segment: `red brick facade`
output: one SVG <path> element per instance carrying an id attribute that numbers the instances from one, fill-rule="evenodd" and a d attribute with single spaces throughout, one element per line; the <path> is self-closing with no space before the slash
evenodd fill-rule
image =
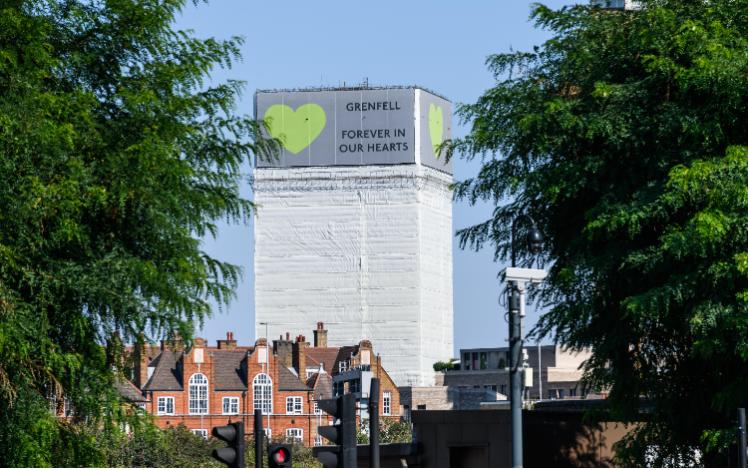
<path id="1" fill-rule="evenodd" d="M 163 345 L 160 349 L 138 346 L 134 347 L 135 371 L 134 383 L 142 392 L 146 400 L 146 411 L 155 417 L 156 424 L 161 427 L 183 424 L 190 429 L 211 432 L 212 427 L 243 419 L 247 435 L 254 435 L 253 418 L 255 402 L 255 380 L 262 381 L 264 373 L 271 381 L 272 411 L 263 415 L 263 427 L 270 429 L 272 439 L 298 438 L 307 446 L 315 445 L 317 426 L 329 424 L 329 416 L 314 413 L 314 400 L 332 397 L 332 383 L 343 378 L 340 370 L 348 370 L 346 377 L 355 377 L 358 369 L 366 370 L 367 376 L 380 377 L 380 415 L 385 414 L 384 406 L 389 406 L 389 414 L 394 419 L 399 417 L 399 396 L 397 388 L 381 365 L 379 358 L 374 356 L 370 341 L 361 341 L 359 345 L 336 348 L 326 347 L 326 334 L 322 324 L 318 324 L 315 347 L 310 347 L 302 335 L 291 341 L 288 336 L 275 341 L 269 349 L 264 339 L 260 339 L 251 347 L 238 347 L 231 333 L 215 347 L 209 347 L 204 340 L 197 338 L 189 350 L 181 351 L 179 347 L 170 348 Z M 234 399 L 225 411 L 224 398 Z M 389 404 L 384 403 L 384 394 L 389 395 Z M 261 401 L 262 396 L 258 388 L 257 399 Z M 190 392 L 194 397 L 190 410 Z M 339 389 L 350 387 L 340 384 Z M 191 384 L 191 380 L 202 383 Z"/>

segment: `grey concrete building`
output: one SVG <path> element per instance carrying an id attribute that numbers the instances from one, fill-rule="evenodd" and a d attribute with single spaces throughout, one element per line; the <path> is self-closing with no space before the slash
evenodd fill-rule
<path id="1" fill-rule="evenodd" d="M 572 352 L 556 344 L 546 346 L 528 346 L 524 348 L 525 388 L 525 398 L 532 400 L 543 399 L 585 398 L 589 394 L 587 390 L 583 390 L 581 384 L 583 362 L 590 357 L 590 351 Z M 451 370 L 437 377 L 437 384 L 464 390 L 468 389 L 489 390 L 505 396 L 509 391 L 508 360 L 508 348 L 481 348 L 460 350 L 460 370 Z"/>
<path id="2" fill-rule="evenodd" d="M 508 358 L 508 348 L 461 349 L 459 369 L 435 374 L 435 387 L 415 387 L 411 386 L 399 387 L 401 403 L 401 414 L 405 419 L 409 419 L 413 410 L 461 410 L 500 409 L 508 406 L 509 376 L 507 370 Z M 593 394 L 583 388 L 581 384 L 583 362 L 591 356 L 589 352 L 570 352 L 558 345 L 524 347 L 525 399 L 529 401 L 570 399 L 601 398 L 601 394 Z"/>

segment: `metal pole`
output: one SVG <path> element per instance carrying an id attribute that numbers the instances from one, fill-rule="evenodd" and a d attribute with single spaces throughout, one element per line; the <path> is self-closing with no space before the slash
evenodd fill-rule
<path id="1" fill-rule="evenodd" d="M 254 426 L 255 454 L 256 468 L 263 468 L 263 450 L 264 431 L 262 423 L 262 413 L 261 409 L 255 409 L 254 414 Z"/>
<path id="2" fill-rule="evenodd" d="M 379 428 L 379 400 L 380 382 L 378 378 L 372 378 L 371 381 L 368 407 L 370 422 L 370 468 L 379 468 L 380 466 Z"/>
<path id="3" fill-rule="evenodd" d="M 342 467 L 347 468 L 357 468 L 357 462 L 356 422 L 356 400 L 353 394 L 347 393 L 341 396 L 340 405 L 342 408 L 341 418 L 342 446 Z"/>
<path id="4" fill-rule="evenodd" d="M 738 408 L 738 419 L 739 445 L 738 449 L 739 457 L 739 468 L 746 468 L 747 464 L 746 461 L 748 457 L 747 451 L 746 434 L 746 417 L 745 408 Z"/>
<path id="5" fill-rule="evenodd" d="M 236 462 L 237 468 L 246 468 L 245 459 L 246 443 L 245 439 L 244 424 L 243 420 L 234 424 L 237 430 L 237 454 Z"/>
<path id="6" fill-rule="evenodd" d="M 512 425 L 512 467 L 517 468 L 523 467 L 522 418 L 522 385 L 521 366 L 522 362 L 521 355 L 522 342 L 521 337 L 520 297 L 517 282 L 510 282 L 509 299 L 509 332 L 510 354 L 510 398 Z"/>

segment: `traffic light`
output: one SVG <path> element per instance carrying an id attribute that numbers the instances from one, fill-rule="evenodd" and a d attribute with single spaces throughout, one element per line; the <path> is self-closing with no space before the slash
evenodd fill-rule
<path id="1" fill-rule="evenodd" d="M 228 444 L 226 447 L 213 450 L 212 455 L 214 458 L 226 464 L 231 468 L 245 468 L 245 451 L 244 428 L 243 422 L 236 422 L 223 426 L 217 426 L 212 429 L 212 435 Z"/>
<path id="2" fill-rule="evenodd" d="M 291 445 L 278 444 L 268 446 L 268 460 L 270 468 L 288 468 L 292 467 L 292 460 Z"/>
<path id="3" fill-rule="evenodd" d="M 334 399 L 322 400 L 318 402 L 320 409 L 332 417 L 334 421 L 332 426 L 319 426 L 318 434 L 330 441 L 337 449 L 333 451 L 320 452 L 317 456 L 324 467 L 332 467 L 355 468 L 357 464 L 357 454 L 355 397 L 349 393 Z"/>

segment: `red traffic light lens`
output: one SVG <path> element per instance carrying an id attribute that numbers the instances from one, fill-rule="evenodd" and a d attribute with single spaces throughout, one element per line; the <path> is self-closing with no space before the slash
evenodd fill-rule
<path id="1" fill-rule="evenodd" d="M 272 457 L 275 463 L 279 464 L 284 463 L 287 461 L 288 455 L 287 451 L 283 448 L 279 448 L 273 453 Z"/>

